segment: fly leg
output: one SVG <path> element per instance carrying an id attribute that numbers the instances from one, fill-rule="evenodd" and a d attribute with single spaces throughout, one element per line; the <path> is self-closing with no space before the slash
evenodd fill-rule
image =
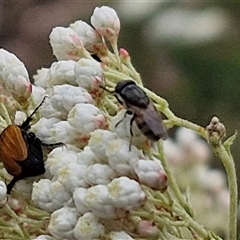
<path id="1" fill-rule="evenodd" d="M 130 115 L 134 114 L 130 111 L 128 109 L 124 114 L 123 118 L 120 120 L 115 124 L 115 129 L 124 119 L 125 117 L 126 119 L 126 115 L 129 114 L 129 115 L 132 114 Z"/>
<path id="2" fill-rule="evenodd" d="M 134 113 L 133 116 L 130 121 L 130 136 L 131 134 L 130 138 L 129 149 L 130 152 L 131 150 L 132 141 L 133 133 L 132 129 L 133 123 L 133 122 L 135 118 L 136 115 Z"/>
<path id="3" fill-rule="evenodd" d="M 123 118 L 116 123 L 115 126 L 116 127 L 123 121 L 127 114 L 132 115 L 130 122 L 130 133 L 131 137 L 130 135 L 129 151 L 131 151 L 132 140 L 133 134 L 132 128 L 133 122 L 135 118 L 136 115 L 131 111 L 127 110 L 124 115 Z"/>

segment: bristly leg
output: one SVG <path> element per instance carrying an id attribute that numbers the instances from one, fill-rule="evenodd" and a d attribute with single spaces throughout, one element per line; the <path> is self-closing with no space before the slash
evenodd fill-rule
<path id="1" fill-rule="evenodd" d="M 12 190 L 12 189 L 17 181 L 21 180 L 23 178 L 19 177 L 14 176 L 14 177 L 7 185 L 7 194 L 10 194 Z"/>
<path id="2" fill-rule="evenodd" d="M 66 145 L 62 142 L 60 142 L 49 144 L 41 142 L 41 145 L 47 147 L 54 147 Z"/>
<path id="3" fill-rule="evenodd" d="M 130 136 L 131 134 L 130 138 L 129 147 L 129 151 L 131 151 L 132 140 L 133 134 L 132 128 L 133 124 L 133 120 L 134 121 L 136 115 L 134 113 L 133 116 L 130 121 Z"/>
<path id="4" fill-rule="evenodd" d="M 126 119 L 126 115 L 129 114 L 129 115 L 133 115 L 133 113 L 131 111 L 127 110 L 124 114 L 123 118 L 120 120 L 115 124 L 115 129 L 124 119 L 125 117 Z M 133 117 L 134 119 L 134 116 Z"/>

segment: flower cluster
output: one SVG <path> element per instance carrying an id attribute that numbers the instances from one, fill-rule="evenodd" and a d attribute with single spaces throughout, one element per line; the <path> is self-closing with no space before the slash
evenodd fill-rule
<path id="1" fill-rule="evenodd" d="M 131 219 L 131 210 L 141 208 L 147 200 L 146 195 L 140 184 L 147 186 L 153 189 L 165 191 L 167 184 L 167 177 L 159 160 L 150 158 L 133 145 L 129 151 L 130 131 L 130 119 L 124 120 L 118 127 L 114 126 L 116 121 L 123 118 L 124 109 L 117 116 L 118 106 L 111 100 L 112 96 L 106 96 L 100 87 L 110 79 L 105 76 L 105 69 L 115 62 L 108 63 L 113 56 L 107 47 L 106 41 L 115 45 L 120 28 L 119 20 L 114 10 L 107 7 L 96 8 L 91 18 L 91 22 L 94 28 L 81 20 L 71 24 L 69 28 L 55 27 L 50 35 L 50 42 L 58 62 L 53 63 L 49 69 L 41 69 L 35 77 L 35 85 L 41 86 L 49 96 L 49 101 L 41 109 L 41 119 L 32 128 L 38 137 L 45 142 L 61 141 L 67 146 L 56 148 L 49 153 L 46 163 L 46 167 L 48 174 L 48 179 L 42 179 L 33 185 L 32 199 L 35 205 L 51 213 L 51 217 L 48 229 L 51 235 L 58 239 L 96 239 L 107 234 L 113 234 L 115 228 L 108 225 L 110 219 L 114 220 L 116 225 L 120 225 L 123 220 Z M 101 63 L 91 57 L 94 53 L 101 59 Z M 114 107 L 103 102 L 108 97 Z M 109 107 L 115 111 L 114 115 L 109 113 Z M 126 137 L 122 137 L 117 133 L 125 133 Z M 124 128 L 128 124 L 128 131 Z M 124 227 L 118 230 L 127 230 Z M 117 58 L 115 65 L 119 64 Z M 128 234 L 123 232 L 117 234 Z M 64 224 L 61 219 L 65 219 Z M 147 142 L 145 137 L 143 141 Z"/>
<path id="2" fill-rule="evenodd" d="M 40 69 L 34 77 L 35 82 L 32 93 L 28 96 L 25 93 L 29 88 L 22 92 L 21 86 L 25 86 L 20 79 L 14 79 L 15 84 L 22 85 L 16 87 L 9 85 L 8 80 L 3 77 L 3 83 L 10 89 L 17 90 L 17 94 L 30 97 L 28 108 L 33 108 L 38 99 L 39 103 L 44 96 L 48 95 L 39 111 L 41 118 L 30 128 L 43 143 L 63 142 L 65 146 L 55 148 L 49 153 L 45 163 L 46 171 L 45 177 L 33 184 L 33 190 L 24 188 L 24 181 L 17 183 L 15 188 L 29 193 L 35 206 L 52 214 L 47 230 L 55 239 L 96 239 L 105 235 L 115 239 L 120 237 L 132 239 L 128 234 L 127 221 L 133 221 L 131 211 L 141 208 L 145 203 L 147 198 L 141 184 L 153 189 L 164 191 L 167 187 L 167 177 L 159 160 L 155 157 L 148 155 L 133 145 L 129 149 L 130 139 L 130 118 L 123 119 L 123 115 L 126 110 L 121 110 L 112 95 L 106 95 L 100 86 L 104 86 L 109 81 L 119 81 L 123 77 L 116 75 L 118 79 L 112 80 L 104 74 L 111 71 L 106 68 L 119 68 L 119 55 L 115 56 L 107 48 L 107 40 L 115 48 L 120 28 L 120 23 L 117 15 L 113 9 L 107 7 L 95 8 L 91 21 L 94 28 L 82 21 L 78 21 L 72 24 L 67 28 L 55 27 L 50 34 L 50 42 L 54 54 L 58 60 L 48 68 Z M 135 136 L 132 144 L 138 144 L 149 147 L 149 142 L 133 124 L 133 133 L 140 137 L 141 141 Z M 27 110 L 22 116 L 20 110 L 10 123 L 20 123 L 28 114 Z M 14 55 L 2 50 L 1 57 L 7 59 Z M 134 231 L 139 232 L 137 226 L 145 223 L 139 219 Z M 91 54 L 97 54 L 101 62 L 94 59 Z M 124 120 L 117 127 L 113 126 L 120 119 Z M 108 225 L 110 220 L 116 221 L 113 226 Z M 119 225 L 126 221 L 122 228 L 114 229 Z M 4 68 L 8 68 L 9 60 Z M 127 74 L 123 79 L 130 78 Z M 155 227 L 153 233 L 157 234 Z M 151 223 L 148 228 L 152 228 Z"/>
<path id="3" fill-rule="evenodd" d="M 12 54 L 4 50 L 0 50 L 0 76 L 2 91 L 0 106 L 1 113 L 0 126 L 3 130 L 9 124 L 21 124 L 46 94 L 48 96 L 39 109 L 37 117 L 30 128 L 42 142 L 47 144 L 61 142 L 65 145 L 50 150 L 44 149 L 47 154 L 45 164 L 46 172 L 43 176 L 18 182 L 6 205 L 6 185 L 1 183 L 0 200 L 6 213 L 17 221 L 9 225 L 12 229 L 19 223 L 19 229 L 14 233 L 11 229 L 2 235 L 3 239 L 36 239 L 40 240 L 61 239 L 81 240 L 88 239 L 131 239 L 135 238 L 148 239 L 194 238 L 197 234 L 204 238 L 215 235 L 195 222 L 191 207 L 187 208 L 184 197 L 180 195 L 167 164 L 166 157 L 178 167 L 174 169 L 179 178 L 180 187 L 184 190 L 186 185 L 191 188 L 198 186 L 220 200 L 224 184 L 221 174 L 207 169 L 205 164 L 209 154 L 207 147 L 191 133 L 178 133 L 178 144 L 169 140 L 164 145 L 166 152 L 165 157 L 162 141 L 153 142 L 143 135 L 130 115 L 111 93 L 118 81 L 133 79 L 156 103 L 156 110 L 162 110 L 167 117 L 166 126 L 175 120 L 174 115 L 170 114 L 167 102 L 143 87 L 140 77 L 132 65 L 128 52 L 124 49 L 118 50 L 117 41 L 120 29 L 120 21 L 115 11 L 111 8 L 105 6 L 95 9 L 91 18 L 91 25 L 79 20 L 67 27 L 55 27 L 50 34 L 50 43 L 57 61 L 48 68 L 41 68 L 34 77 L 34 85 L 29 82 L 27 72 L 23 64 Z M 10 180 L 5 170 L 1 169 L 1 176 Z M 216 177 L 222 182 L 207 182 Z M 192 169 L 188 173 L 185 169 L 186 165 Z M 34 206 L 27 204 L 30 198 Z M 190 184 L 196 175 L 195 183 Z"/>

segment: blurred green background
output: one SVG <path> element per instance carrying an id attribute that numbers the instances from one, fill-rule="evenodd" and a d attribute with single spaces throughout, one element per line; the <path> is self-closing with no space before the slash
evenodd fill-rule
<path id="1" fill-rule="evenodd" d="M 88 22 L 95 6 L 104 4 L 114 7 L 121 20 L 121 30 L 119 42 L 119 46 L 127 49 L 131 55 L 133 64 L 142 76 L 145 85 L 163 97 L 167 99 L 173 112 L 177 115 L 204 126 L 208 124 L 213 115 L 217 115 L 227 128 L 227 136 L 232 135 L 235 130 L 239 130 L 240 109 L 239 105 L 240 101 L 240 4 L 236 1 L 124 1 L 88 1 L 28 0 L 22 1 L 10 0 L 1 0 L 0 5 L 0 46 L 14 53 L 25 63 L 31 77 L 40 67 L 49 67 L 54 60 L 48 38 L 51 29 L 55 26 L 67 26 L 76 20 L 81 19 Z M 232 148 L 237 170 L 238 177 L 240 181 L 240 162 L 237 158 L 240 154 L 239 141 L 238 138 Z M 221 162 L 216 158 L 212 162 L 212 166 L 222 168 Z M 169 134 L 174 136 L 174 130 Z"/>

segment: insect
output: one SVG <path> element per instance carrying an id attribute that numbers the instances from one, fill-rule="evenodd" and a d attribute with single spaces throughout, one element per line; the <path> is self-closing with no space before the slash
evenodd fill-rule
<path id="1" fill-rule="evenodd" d="M 0 161 L 3 161 L 3 164 L 8 173 L 14 177 L 7 186 L 7 192 L 9 195 L 13 187 L 16 182 L 27 177 L 37 176 L 45 173 L 45 169 L 44 165 L 43 156 L 42 146 L 47 146 L 52 147 L 60 145 L 63 145 L 63 143 L 48 144 L 42 142 L 34 133 L 29 131 L 30 127 L 30 123 L 33 118 L 33 116 L 42 104 L 45 98 L 45 96 L 42 101 L 36 108 L 33 112 L 20 126 L 16 125 L 10 125 L 4 129 L 0 136 Z"/>
<path id="2" fill-rule="evenodd" d="M 145 136 L 150 139 L 154 141 L 158 141 L 160 139 L 167 139 L 167 132 L 163 124 L 162 118 L 160 114 L 156 110 L 152 102 L 147 95 L 141 88 L 137 86 L 135 82 L 131 80 L 125 80 L 117 83 L 114 92 L 113 92 L 120 104 L 127 110 L 124 117 L 128 114 L 132 114 L 132 117 L 130 121 L 130 126 L 131 124 L 130 130 L 131 136 L 133 136 L 132 127 L 133 121 L 135 121 L 138 127 Z M 117 126 L 123 119 L 116 124 Z"/>

